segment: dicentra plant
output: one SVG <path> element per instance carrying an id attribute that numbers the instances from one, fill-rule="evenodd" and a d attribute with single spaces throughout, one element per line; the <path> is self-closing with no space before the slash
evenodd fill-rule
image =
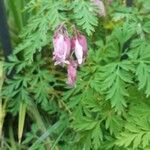
<path id="1" fill-rule="evenodd" d="M 31 0 L 24 2 L 23 8 L 19 15 L 23 13 L 26 19 L 24 23 L 18 19 L 14 18 L 17 25 L 12 26 L 19 30 L 20 34 L 12 54 L 9 58 L 9 63 L 4 64 L 6 73 L 10 74 L 13 69 L 16 73 L 10 78 L 5 78 L 2 90 L 2 104 L 5 104 L 5 118 L 3 126 L 3 132 L 1 145 L 1 149 L 20 150 L 97 150 L 150 150 L 150 56 L 150 4 L 149 0 L 140 0 L 134 1 L 132 7 L 127 7 L 123 0 L 112 1 L 108 0 L 101 1 L 87 0 Z M 67 78 L 67 63 L 60 58 L 53 57 L 54 53 L 53 37 L 56 30 L 63 24 L 65 27 L 65 33 L 70 37 L 74 37 L 74 27 L 87 38 L 88 53 L 82 65 L 78 65 L 75 83 L 71 86 L 66 84 Z M 54 65 L 54 59 L 64 63 L 62 66 Z M 72 58 L 78 57 L 75 53 Z M 84 46 L 79 42 L 80 48 Z"/>

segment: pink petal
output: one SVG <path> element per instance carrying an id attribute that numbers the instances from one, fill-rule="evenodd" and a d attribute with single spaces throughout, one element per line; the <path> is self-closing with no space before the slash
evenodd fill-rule
<path id="1" fill-rule="evenodd" d="M 75 48 L 75 44 L 76 38 L 74 36 L 71 40 L 71 50 L 74 50 Z"/>
<path id="2" fill-rule="evenodd" d="M 75 54 L 79 64 L 82 64 L 83 60 L 83 49 L 82 44 L 81 46 L 79 42 L 76 38 L 75 45 Z"/>
<path id="3" fill-rule="evenodd" d="M 81 46 L 82 44 L 83 50 L 83 54 L 85 58 L 87 55 L 88 50 L 87 45 L 87 41 L 85 36 L 84 35 L 80 35 L 78 39 L 80 44 Z"/>
<path id="4" fill-rule="evenodd" d="M 66 54 L 66 58 L 68 58 L 70 54 L 71 48 L 71 41 L 69 37 L 65 37 L 65 41 L 64 44 L 65 42 Z"/>
<path id="5" fill-rule="evenodd" d="M 63 35 L 59 33 L 58 33 L 54 36 L 53 41 L 54 48 L 53 57 L 54 62 L 55 60 L 55 65 L 59 65 L 57 64 L 64 65 L 66 63 L 66 59 L 69 57 L 70 53 L 71 46 L 70 39 L 70 38 L 66 36 L 66 37 Z"/>
<path id="6" fill-rule="evenodd" d="M 75 85 L 77 70 L 76 72 L 76 67 L 75 62 L 70 62 L 70 64 L 69 64 L 67 69 L 68 75 L 68 79 L 67 84 L 71 86 L 74 86 Z"/>

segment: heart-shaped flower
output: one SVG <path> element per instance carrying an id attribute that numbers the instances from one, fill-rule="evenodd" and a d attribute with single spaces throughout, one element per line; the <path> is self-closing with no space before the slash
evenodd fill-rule
<path id="1" fill-rule="evenodd" d="M 60 29 L 62 30 L 58 30 L 55 34 L 53 38 L 54 51 L 53 54 L 53 60 L 55 61 L 55 65 L 65 65 L 63 64 L 68 63 L 68 61 L 67 60 L 70 55 L 71 45 L 71 41 L 68 35 L 67 33 L 66 35 L 65 29 Z M 65 31 L 62 31 L 63 30 Z"/>
<path id="2" fill-rule="evenodd" d="M 73 37 L 71 42 L 72 46 L 72 48 L 75 52 L 75 55 L 77 59 L 79 65 L 82 64 L 84 59 L 87 55 L 88 48 L 87 47 L 87 41 L 85 36 L 83 35 L 78 34 L 77 36 Z"/>

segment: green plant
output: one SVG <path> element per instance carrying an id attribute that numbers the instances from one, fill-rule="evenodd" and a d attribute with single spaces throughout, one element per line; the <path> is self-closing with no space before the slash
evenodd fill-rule
<path id="1" fill-rule="evenodd" d="M 102 17 L 98 13 L 97 7 L 87 0 L 60 0 L 56 1 L 52 0 L 32 0 L 26 3 L 24 12 L 28 15 L 28 23 L 23 26 L 16 22 L 19 28 L 20 38 L 15 45 L 14 52 L 9 59 L 9 63 L 5 63 L 5 72 L 10 73 L 15 67 L 15 76 L 11 79 L 6 78 L 2 90 L 2 102 L 7 105 L 7 115 L 4 124 L 8 123 L 8 127 L 4 126 L 4 133 L 1 145 L 2 149 L 21 149 L 37 150 L 41 149 L 70 150 L 121 150 L 145 150 L 150 148 L 150 121 L 149 116 L 150 74 L 150 45 L 149 41 L 150 37 L 150 14 L 149 3 L 143 0 L 139 0 L 134 3 L 132 8 L 127 8 L 122 0 L 114 1 L 111 5 L 105 0 L 105 4 L 107 15 Z M 83 66 L 78 68 L 78 73 L 75 87 L 70 87 L 66 85 L 66 69 L 54 65 L 52 58 L 53 48 L 52 41 L 55 30 L 63 22 L 68 28 L 68 33 L 72 35 L 74 25 L 81 33 L 85 34 L 88 40 L 88 55 Z M 14 130 L 18 127 L 18 133 Z"/>

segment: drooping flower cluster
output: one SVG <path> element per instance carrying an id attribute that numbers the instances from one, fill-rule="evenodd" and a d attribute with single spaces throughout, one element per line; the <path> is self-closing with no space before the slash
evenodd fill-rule
<path id="1" fill-rule="evenodd" d="M 66 28 L 64 25 L 60 25 L 57 29 L 55 33 L 54 34 L 53 41 L 54 49 L 53 56 L 53 60 L 56 62 L 53 64 L 64 66 L 65 64 L 67 65 L 68 79 L 67 84 L 72 86 L 75 84 L 77 71 L 76 71 L 78 66 L 80 66 L 84 61 L 87 55 L 87 49 L 88 51 L 87 45 L 87 41 L 85 36 L 80 34 L 77 30 L 74 30 L 74 34 L 76 35 L 71 38 L 70 38 Z"/>

